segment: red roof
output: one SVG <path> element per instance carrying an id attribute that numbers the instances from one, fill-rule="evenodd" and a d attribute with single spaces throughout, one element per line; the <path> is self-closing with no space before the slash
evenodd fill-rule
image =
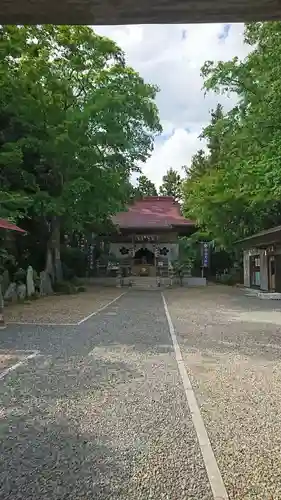
<path id="1" fill-rule="evenodd" d="M 128 211 L 117 213 L 112 219 L 113 223 L 122 229 L 131 228 L 138 228 L 151 229 L 155 228 L 160 229 L 165 229 L 182 226 L 195 226 L 194 222 L 183 217 L 180 212 L 180 205 L 175 201 L 173 197 L 165 196 L 154 196 L 150 197 L 146 197 L 136 202 L 128 207 Z"/>
<path id="2" fill-rule="evenodd" d="M 0 229 L 12 230 L 15 231 L 25 233 L 26 231 L 15 225 L 4 219 L 0 219 Z"/>

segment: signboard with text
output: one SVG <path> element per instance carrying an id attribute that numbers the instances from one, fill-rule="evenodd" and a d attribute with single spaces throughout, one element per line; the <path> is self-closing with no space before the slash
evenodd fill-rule
<path id="1" fill-rule="evenodd" d="M 156 241 L 158 240 L 158 236 L 154 235 L 135 235 L 134 239 L 135 239 L 136 242 L 151 242 Z"/>
<path id="2" fill-rule="evenodd" d="M 208 268 L 209 266 L 209 244 L 207 242 L 203 242 L 202 245 L 202 265 L 204 268 Z"/>

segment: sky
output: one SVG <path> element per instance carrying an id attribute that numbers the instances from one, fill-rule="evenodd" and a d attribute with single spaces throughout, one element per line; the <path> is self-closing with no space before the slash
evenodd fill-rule
<path id="1" fill-rule="evenodd" d="M 140 73 L 146 82 L 156 84 L 160 89 L 156 101 L 159 111 L 163 132 L 155 141 L 154 151 L 142 168 L 143 173 L 159 187 L 163 176 L 171 166 L 183 176 L 182 165 L 189 165 L 193 154 L 200 148 L 204 148 L 204 144 L 199 138 L 202 128 L 209 123 L 210 112 L 220 101 L 228 110 L 235 102 L 235 96 L 228 97 L 211 94 L 205 95 L 203 88 L 203 81 L 200 75 L 200 69 L 206 60 L 229 60 L 235 56 L 242 59 L 248 54 L 249 49 L 243 42 L 243 24 L 204 24 L 186 25 L 147 25 L 94 27 L 95 31 L 112 39 L 123 49 L 126 55 L 127 63 Z"/>

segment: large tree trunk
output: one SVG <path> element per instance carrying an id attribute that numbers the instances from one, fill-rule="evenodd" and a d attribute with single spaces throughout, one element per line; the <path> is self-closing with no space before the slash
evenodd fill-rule
<path id="1" fill-rule="evenodd" d="M 55 274 L 53 258 L 52 246 L 50 241 L 49 240 L 47 244 L 46 259 L 46 263 L 45 270 L 49 275 L 53 284 L 54 280 L 55 282 Z"/>
<path id="2" fill-rule="evenodd" d="M 46 265 L 45 269 L 51 277 L 53 283 L 56 281 L 62 281 L 62 269 L 60 255 L 60 218 L 56 216 L 53 216 L 51 222 L 51 230 L 49 240 L 47 244 Z"/>
<path id="3" fill-rule="evenodd" d="M 55 278 L 57 281 L 61 281 L 63 277 L 62 274 L 61 256 L 60 251 L 60 218 L 56 216 L 57 217 L 53 217 L 52 225 L 53 227 L 53 254 L 54 262 Z"/>

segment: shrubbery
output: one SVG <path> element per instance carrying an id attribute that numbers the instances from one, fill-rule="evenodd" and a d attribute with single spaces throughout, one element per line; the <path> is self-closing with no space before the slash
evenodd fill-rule
<path id="1" fill-rule="evenodd" d="M 85 277 L 87 270 L 87 256 L 85 252 L 78 248 L 66 247 L 61 248 L 61 257 L 63 273 L 64 279 L 69 280 L 75 276 L 80 277 Z"/>

